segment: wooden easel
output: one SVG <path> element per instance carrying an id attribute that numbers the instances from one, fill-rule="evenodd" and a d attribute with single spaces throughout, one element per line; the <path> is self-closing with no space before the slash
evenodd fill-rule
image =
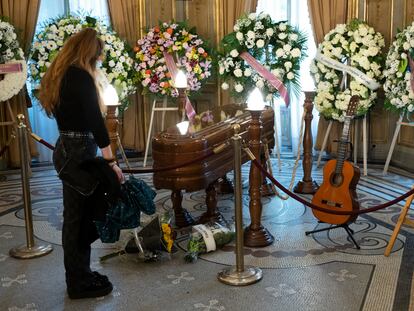
<path id="1" fill-rule="evenodd" d="M 166 111 L 178 111 L 180 107 L 167 107 L 167 97 L 164 97 L 162 104 L 162 107 L 157 107 L 157 99 L 154 99 L 153 101 L 150 120 L 147 137 L 145 152 L 143 162 L 143 167 L 146 167 L 147 160 L 148 156 L 149 148 L 151 141 L 151 137 L 153 127 L 154 113 L 157 111 L 162 111 L 162 116 L 161 131 L 165 130 L 164 129 L 165 121 L 165 117 Z"/>
<path id="2" fill-rule="evenodd" d="M 8 121 L 0 122 L 0 126 L 12 126 L 17 124 L 16 119 L 11 108 L 10 102 L 8 99 L 5 103 L 8 111 L 10 115 L 10 117 L 12 121 Z"/>
<path id="3" fill-rule="evenodd" d="M 384 256 L 388 257 L 390 254 L 400 230 L 402 225 L 405 224 L 411 227 L 414 227 L 414 221 L 410 220 L 411 219 L 406 219 L 407 214 L 410 208 L 412 202 L 414 198 L 414 194 L 412 194 L 412 195 L 408 197 L 404 206 L 400 214 L 392 235 L 386 249 L 384 253 Z"/>
<path id="4" fill-rule="evenodd" d="M 9 141 L 10 143 L 14 134 L 15 135 L 17 124 L 16 118 L 15 117 L 11 108 L 10 101 L 8 100 L 4 102 L 0 102 L 0 107 L 2 104 L 6 104 L 7 111 L 9 112 L 11 121 L 6 121 L 0 122 L 0 127 L 5 126 L 3 127 L 12 126 L 13 128 L 12 135 Z"/>
<path id="5" fill-rule="evenodd" d="M 414 122 L 403 122 L 404 114 L 405 113 L 401 113 L 399 118 L 396 122 L 396 127 L 392 141 L 383 170 L 383 175 L 386 175 L 388 170 L 391 158 L 396 144 L 399 133 L 401 129 L 401 126 L 405 126 L 414 127 Z"/>

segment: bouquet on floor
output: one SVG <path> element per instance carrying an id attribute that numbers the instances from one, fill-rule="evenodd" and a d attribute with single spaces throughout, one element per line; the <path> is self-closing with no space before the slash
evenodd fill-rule
<path id="1" fill-rule="evenodd" d="M 160 256 L 160 251 L 164 251 L 171 253 L 175 251 L 174 244 L 175 237 L 176 235 L 171 226 L 171 216 L 168 212 L 162 215 L 158 215 L 144 225 L 128 231 L 121 232 L 121 240 L 118 244 L 118 250 L 99 258 L 101 262 L 120 255 L 138 253 L 138 258 L 146 262 L 153 262 L 158 260 Z"/>
<path id="2" fill-rule="evenodd" d="M 192 232 L 189 239 L 187 247 L 187 252 L 185 256 L 185 261 L 190 262 L 195 262 L 198 258 L 199 254 L 206 253 L 213 251 L 229 243 L 234 239 L 235 233 L 226 227 L 225 227 L 218 223 L 214 223 L 210 224 L 204 225 L 199 225 L 193 226 Z"/>
<path id="3" fill-rule="evenodd" d="M 174 249 L 173 247 L 176 234 L 173 229 L 171 224 L 171 220 L 172 218 L 170 213 L 166 211 L 160 218 L 160 223 L 162 236 L 161 239 L 161 244 L 165 250 L 169 253 L 172 253 Z"/>

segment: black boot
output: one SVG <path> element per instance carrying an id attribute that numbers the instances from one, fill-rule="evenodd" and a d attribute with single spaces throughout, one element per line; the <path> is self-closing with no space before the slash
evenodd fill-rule
<path id="1" fill-rule="evenodd" d="M 97 276 L 94 272 L 94 277 L 87 280 L 82 281 L 78 282 L 73 281 L 67 282 L 68 285 L 67 290 L 69 298 L 73 299 L 90 298 L 101 297 L 106 295 L 112 292 L 113 286 L 106 276 L 101 275 Z"/>

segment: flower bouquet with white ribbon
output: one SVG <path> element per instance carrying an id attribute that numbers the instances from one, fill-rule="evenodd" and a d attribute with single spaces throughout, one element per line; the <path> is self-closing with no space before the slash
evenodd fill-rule
<path id="1" fill-rule="evenodd" d="M 225 227 L 218 223 L 211 224 L 205 225 L 202 224 L 193 226 L 192 232 L 187 246 L 187 252 L 184 259 L 188 262 L 195 262 L 198 258 L 199 254 L 206 253 L 213 251 L 229 243 L 234 239 L 235 233 L 226 227 Z"/>

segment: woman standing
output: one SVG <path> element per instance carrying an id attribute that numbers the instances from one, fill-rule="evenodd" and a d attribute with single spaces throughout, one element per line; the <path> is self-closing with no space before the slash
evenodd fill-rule
<path id="1" fill-rule="evenodd" d="M 55 167 L 63 183 L 63 203 L 64 207 L 63 218 L 62 240 L 64 255 L 64 262 L 68 295 L 72 299 L 103 296 L 109 294 L 113 287 L 107 277 L 96 272 L 91 271 L 90 266 L 91 244 L 98 238 L 95 225 L 92 220 L 92 212 L 87 200 L 97 187 L 97 181 L 86 172 L 79 168 L 79 164 L 96 156 L 97 146 L 101 149 L 102 155 L 121 183 L 124 179 L 122 172 L 118 166 L 112 153 L 108 133 L 102 116 L 103 108 L 102 101 L 96 86 L 96 65 L 102 54 L 103 44 L 95 30 L 91 28 L 86 28 L 69 38 L 47 71 L 41 82 L 39 97 L 42 105 L 48 116 L 56 118 L 60 135 L 56 143 L 53 159 Z"/>

